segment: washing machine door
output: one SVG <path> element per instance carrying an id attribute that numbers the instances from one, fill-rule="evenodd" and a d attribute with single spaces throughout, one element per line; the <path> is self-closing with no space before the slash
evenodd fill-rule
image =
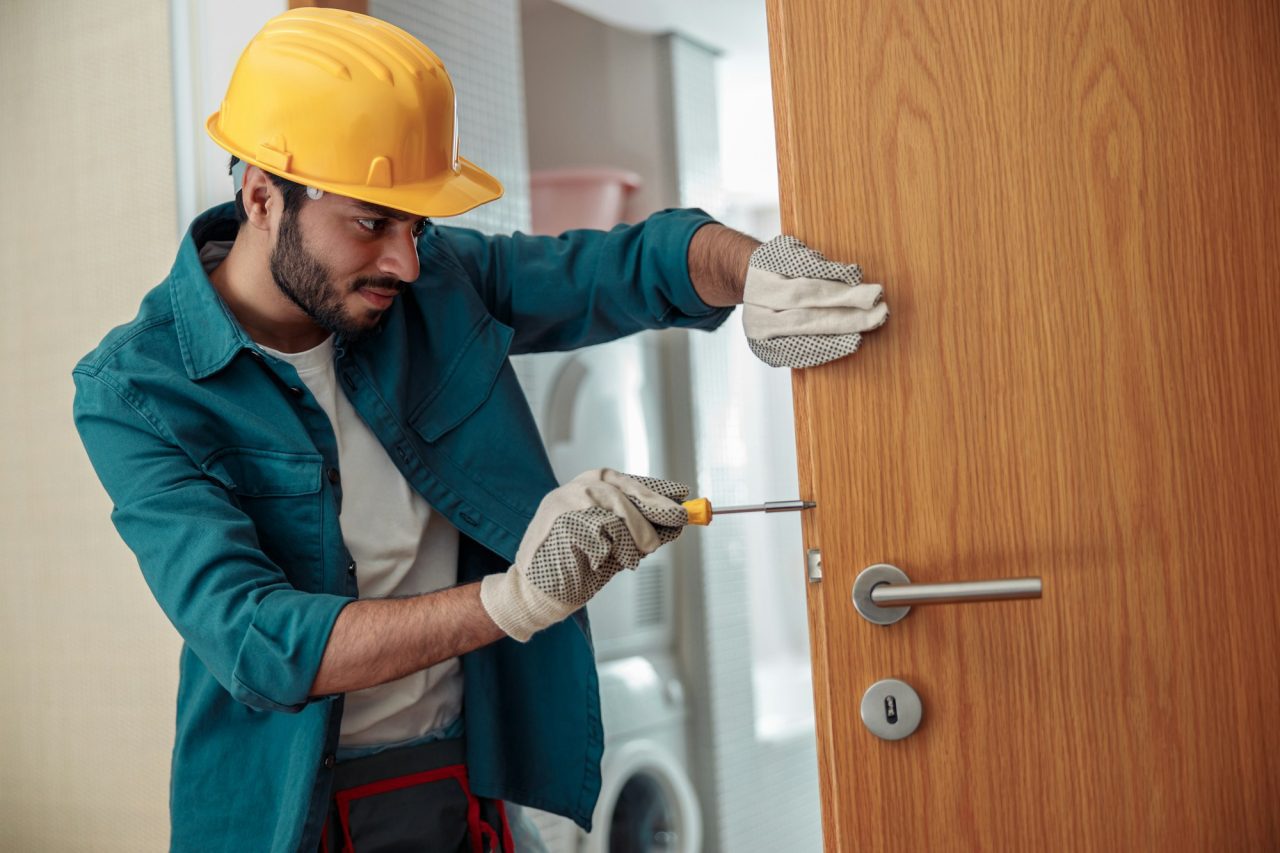
<path id="1" fill-rule="evenodd" d="M 656 741 L 640 739 L 627 741 L 607 750 L 602 771 L 602 791 L 593 819 L 593 831 L 585 838 L 584 853 L 697 853 L 701 848 L 701 820 L 696 796 L 684 769 L 668 750 Z"/>

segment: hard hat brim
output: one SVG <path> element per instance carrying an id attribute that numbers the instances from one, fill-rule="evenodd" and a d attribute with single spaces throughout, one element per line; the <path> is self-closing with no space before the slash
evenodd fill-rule
<path id="1" fill-rule="evenodd" d="M 461 214 L 502 197 L 504 189 L 498 180 L 465 158 L 459 157 L 459 171 L 446 173 L 444 177 L 416 183 L 405 183 L 387 187 L 337 183 L 273 167 L 233 144 L 218 129 L 219 112 L 215 112 L 206 121 L 206 130 L 215 143 L 241 160 L 285 179 L 340 195 L 420 216 L 431 217 L 447 217 Z"/>

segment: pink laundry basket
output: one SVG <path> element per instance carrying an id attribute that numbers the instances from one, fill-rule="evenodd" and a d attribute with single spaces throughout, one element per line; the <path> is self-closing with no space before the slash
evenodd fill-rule
<path id="1" fill-rule="evenodd" d="M 574 228 L 608 229 L 622 221 L 627 199 L 642 183 L 640 176 L 632 172 L 605 167 L 544 170 L 535 171 L 530 174 L 532 233 L 555 235 Z"/>

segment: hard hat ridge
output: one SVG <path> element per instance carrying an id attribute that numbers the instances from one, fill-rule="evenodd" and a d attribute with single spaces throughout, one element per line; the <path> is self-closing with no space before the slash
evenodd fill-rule
<path id="1" fill-rule="evenodd" d="M 423 216 L 451 216 L 502 196 L 502 187 L 494 178 L 459 156 L 455 89 L 437 55 L 409 34 L 381 20 L 340 10 L 309 8 L 289 11 L 267 22 L 242 53 L 221 108 L 205 124 L 214 141 L 241 160 L 298 183 Z"/>

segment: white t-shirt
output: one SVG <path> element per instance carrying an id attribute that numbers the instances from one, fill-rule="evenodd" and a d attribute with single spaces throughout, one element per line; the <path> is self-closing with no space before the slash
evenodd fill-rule
<path id="1" fill-rule="evenodd" d="M 284 353 L 261 346 L 264 351 L 291 364 L 329 418 L 336 437 L 343 488 L 342 508 L 339 519 L 344 541 L 356 564 L 360 598 L 418 595 L 454 585 L 457 581 L 458 531 L 409 486 L 374 434 L 361 419 L 336 381 L 332 336 L 318 346 L 302 353 Z M 403 678 L 368 689 L 346 693 L 339 745 L 346 747 L 392 744 L 412 740 L 454 721 L 461 713 L 463 688 L 460 660 L 453 658 Z M 211 243 L 205 245 L 200 255 L 207 269 L 217 266 L 231 245 Z"/>
<path id="2" fill-rule="evenodd" d="M 373 433 L 361 419 L 336 381 L 333 336 L 315 348 L 299 353 L 284 353 L 261 346 L 265 352 L 291 363 L 331 421 L 336 438 L 343 486 L 342 508 L 339 519 L 344 541 L 356 562 L 360 598 L 418 595 L 454 585 L 457 579 L 458 531 L 410 487 Z M 386 684 L 346 694 L 339 745 L 346 747 L 397 743 L 418 737 L 453 721 L 461 712 L 462 679 L 459 659 L 454 658 Z"/>

